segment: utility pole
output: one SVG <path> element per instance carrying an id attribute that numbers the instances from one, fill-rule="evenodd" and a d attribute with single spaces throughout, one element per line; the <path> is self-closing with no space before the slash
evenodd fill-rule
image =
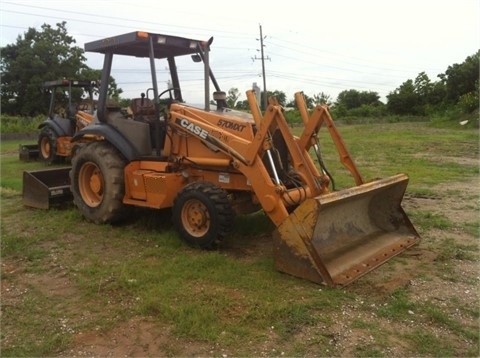
<path id="1" fill-rule="evenodd" d="M 260 58 L 254 57 L 253 60 L 261 60 L 262 62 L 262 67 L 263 87 L 263 105 L 261 106 L 263 110 L 265 110 L 267 106 L 267 92 L 266 85 L 265 64 L 265 59 L 270 60 L 270 58 L 269 57 L 265 58 L 264 53 L 264 47 L 263 42 L 264 38 L 262 32 L 262 27 L 263 26 L 259 25 L 260 33 L 260 39 L 256 39 L 260 41 L 261 50 L 260 48 L 261 56 Z"/>

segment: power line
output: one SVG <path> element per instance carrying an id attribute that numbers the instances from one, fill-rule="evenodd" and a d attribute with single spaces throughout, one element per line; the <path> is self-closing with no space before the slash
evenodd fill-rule
<path id="1" fill-rule="evenodd" d="M 298 63 L 309 64 L 322 68 L 384 78 L 402 78 L 401 73 L 407 72 L 407 67 L 377 62 L 379 66 L 375 65 L 371 60 L 331 51 L 316 47 L 302 41 L 294 42 L 284 39 L 275 38 L 269 35 L 268 39 L 269 53 L 275 57 L 287 59 L 295 62 L 289 64 L 290 68 L 295 67 L 301 69 Z M 67 20 L 82 24 L 106 25 L 115 28 L 126 28 L 132 31 L 138 30 L 133 23 L 139 24 L 133 17 L 128 18 L 112 16 L 107 13 L 88 13 L 87 11 L 59 10 L 53 7 L 35 6 L 6 1 L 2 1 L 2 13 L 8 13 L 38 17 L 42 19 L 49 18 L 57 20 Z M 309 84 L 328 83 L 334 88 L 346 88 L 351 83 L 386 87 L 386 84 L 350 79 L 339 79 L 331 77 L 323 77 L 318 75 L 318 70 L 311 70 L 311 74 L 297 75 L 273 70 L 269 66 L 269 77 L 296 81 Z M 228 65 L 236 70 L 222 70 L 218 68 L 214 72 L 222 74 L 224 79 L 240 79 L 256 75 L 249 71 L 243 71 L 239 68 L 241 56 L 236 54 L 227 60 L 223 59 L 217 64 L 221 67 Z M 162 26 L 176 29 L 179 33 L 193 30 L 201 32 L 211 31 L 220 34 L 224 38 L 242 40 L 252 38 L 249 32 L 240 33 L 229 30 L 213 30 L 205 28 L 166 24 Z M 254 60 L 262 60 L 262 72 L 264 84 L 264 95 L 266 95 L 266 81 L 265 60 L 271 60 L 264 52 L 264 37 L 260 26 L 260 42 L 261 58 L 255 56 Z M 231 51 L 242 51 L 247 53 L 252 49 L 240 41 L 229 41 L 228 46 L 220 46 L 216 48 Z M 158 32 L 159 22 L 141 21 L 142 27 L 154 27 Z M 28 29 L 17 25 L 0 24 L 0 28 Z M 78 35 L 95 38 L 102 38 L 100 34 L 89 34 L 76 32 Z M 337 57 L 336 63 L 326 63 L 325 58 L 330 58 Z M 91 26 L 83 26 L 81 32 L 94 28 Z M 147 8 L 153 11 L 160 8 L 153 6 Z M 381 74 L 371 70 L 388 71 Z M 11 9 L 5 9 L 5 5 L 12 5 Z M 131 72 L 140 73 L 138 69 Z M 129 73 L 126 69 L 121 73 Z M 277 47 L 277 52 L 271 50 Z M 360 62 L 354 63 L 348 59 Z M 15 16 L 11 16 L 13 22 Z M 179 12 L 186 13 L 180 9 Z M 276 64 L 274 60 L 272 67 Z M 135 8 L 143 5 L 139 4 Z M 4 20 L 9 18 L 4 16 Z M 236 61 L 231 60 L 236 57 Z"/>
<path id="2" fill-rule="evenodd" d="M 16 13 L 18 14 L 36 16 L 44 18 L 57 18 L 61 17 L 62 20 L 72 20 L 86 23 L 99 24 L 99 21 L 94 21 L 82 20 L 74 18 L 67 18 L 63 15 L 66 13 L 76 15 L 86 16 L 90 18 L 95 17 L 95 18 L 119 21 L 120 22 L 108 23 L 101 22 L 102 25 L 108 25 L 126 28 L 132 28 L 132 26 L 120 25 L 126 22 L 130 22 L 138 24 L 137 20 L 130 18 L 118 17 L 107 15 L 101 15 L 84 12 L 65 10 L 59 10 L 54 8 L 21 4 L 3 1 L 3 5 L 12 5 L 32 9 L 45 10 L 47 13 L 38 14 L 30 12 L 19 11 L 2 9 L 2 12 Z M 188 29 L 190 34 L 192 30 L 199 30 L 205 32 L 212 32 L 233 35 L 234 38 L 248 38 L 248 35 L 230 31 L 202 28 L 189 26 L 175 25 L 168 24 L 169 28 Z M 142 26 L 149 25 L 154 25 L 157 30 L 159 23 L 151 21 L 142 21 Z M 58 12 L 62 15 L 56 16 L 50 15 L 50 11 Z"/>
<path id="3" fill-rule="evenodd" d="M 316 56 L 316 53 L 324 53 L 338 57 L 342 59 L 341 61 L 348 64 L 356 66 L 368 67 L 373 68 L 390 71 L 409 72 L 412 70 L 418 70 L 418 68 L 389 64 L 390 65 L 402 69 L 397 69 L 390 67 L 386 68 L 384 67 L 372 66 L 371 64 L 376 62 L 370 59 L 353 56 L 350 54 L 340 53 L 326 50 L 322 48 L 312 47 L 300 42 L 294 42 L 287 40 L 279 38 L 272 37 L 274 40 L 305 49 L 308 51 L 296 50 L 296 52 L 303 53 L 307 55 L 312 55 Z M 270 40 L 271 44 L 280 48 L 291 50 L 291 46 L 287 47 Z M 355 63 L 344 61 L 345 58 L 351 59 L 356 61 L 367 62 L 368 65 L 364 64 L 360 65 L 356 62 Z M 384 66 L 384 63 L 380 62 L 381 66 Z M 436 70 L 441 72 L 440 68 Z"/>
<path id="4" fill-rule="evenodd" d="M 267 91 L 266 84 L 265 63 L 265 59 L 270 60 L 269 56 L 265 57 L 264 52 L 264 46 L 263 41 L 265 37 L 263 37 L 262 31 L 262 27 L 263 26 L 259 25 L 260 35 L 260 39 L 256 39 L 260 41 L 260 49 L 261 57 L 259 58 L 256 56 L 252 58 L 253 61 L 257 60 L 261 60 L 262 66 L 263 87 L 263 109 L 265 110 L 267 106 Z"/>

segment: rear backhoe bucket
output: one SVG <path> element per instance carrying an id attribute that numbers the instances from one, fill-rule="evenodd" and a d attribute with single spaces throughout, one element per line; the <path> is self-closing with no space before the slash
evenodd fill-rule
<path id="1" fill-rule="evenodd" d="M 31 207 L 43 209 L 49 209 L 52 204 L 60 204 L 72 200 L 72 195 L 70 189 L 70 184 L 69 175 L 70 167 L 35 171 L 23 171 L 23 204 Z"/>
<path id="2" fill-rule="evenodd" d="M 408 176 L 400 174 L 389 178 L 378 180 L 340 191 L 322 195 L 305 201 L 297 207 L 285 221 L 281 223 L 274 233 L 274 258 L 277 270 L 318 283 L 323 283 L 330 286 L 344 286 L 377 267 L 416 243 L 421 239 L 402 208 L 401 204 L 408 182 Z"/>

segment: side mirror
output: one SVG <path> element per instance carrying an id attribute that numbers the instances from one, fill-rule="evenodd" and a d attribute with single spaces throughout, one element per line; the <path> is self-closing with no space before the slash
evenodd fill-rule
<path id="1" fill-rule="evenodd" d="M 202 60 L 201 56 L 197 54 L 193 54 L 192 57 L 191 55 L 193 62 L 199 63 L 197 62 L 202 62 Z"/>

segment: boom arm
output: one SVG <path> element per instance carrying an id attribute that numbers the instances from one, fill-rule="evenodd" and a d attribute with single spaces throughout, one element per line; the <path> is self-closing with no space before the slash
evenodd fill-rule
<path id="1" fill-rule="evenodd" d="M 363 184 L 363 180 L 354 162 L 349 153 L 343 140 L 340 135 L 326 106 L 318 105 L 314 110 L 310 118 L 308 116 L 305 101 L 302 92 L 296 92 L 295 97 L 305 127 L 300 139 L 299 145 L 303 148 L 309 148 L 313 145 L 317 145 L 318 139 L 317 134 L 324 122 L 328 129 L 339 154 L 340 161 L 350 172 L 354 178 L 357 186 Z"/>
<path id="2" fill-rule="evenodd" d="M 299 204 L 308 198 L 312 198 L 321 194 L 329 192 L 328 186 L 330 181 L 327 176 L 319 172 L 310 156 L 308 151 L 312 145 L 311 137 L 316 136 L 323 122 L 333 125 L 326 109 L 318 108 L 307 122 L 306 128 L 300 139 L 293 135 L 283 114 L 282 107 L 272 100 L 263 117 L 261 117 L 253 91 L 248 91 L 247 96 L 256 125 L 256 132 L 253 138 L 249 140 L 220 129 L 209 121 L 188 111 L 184 106 L 177 104 L 172 105 L 170 110 L 170 125 L 176 129 L 196 137 L 203 142 L 221 151 L 230 159 L 232 167 L 244 174 L 262 206 L 274 223 L 278 225 L 288 217 L 288 207 Z M 272 174 L 277 168 L 268 168 L 262 159 L 274 146 L 271 135 L 274 131 L 279 132 L 285 143 L 289 154 L 289 164 L 290 168 L 300 180 L 300 184 L 292 188 L 288 188 Z M 329 133 L 337 135 L 337 147 L 341 144 L 339 135 L 333 128 Z M 345 146 L 340 146 L 338 152 L 347 153 Z M 302 104 L 303 97 L 297 99 Z M 269 165 L 275 165 L 272 160 Z"/>

